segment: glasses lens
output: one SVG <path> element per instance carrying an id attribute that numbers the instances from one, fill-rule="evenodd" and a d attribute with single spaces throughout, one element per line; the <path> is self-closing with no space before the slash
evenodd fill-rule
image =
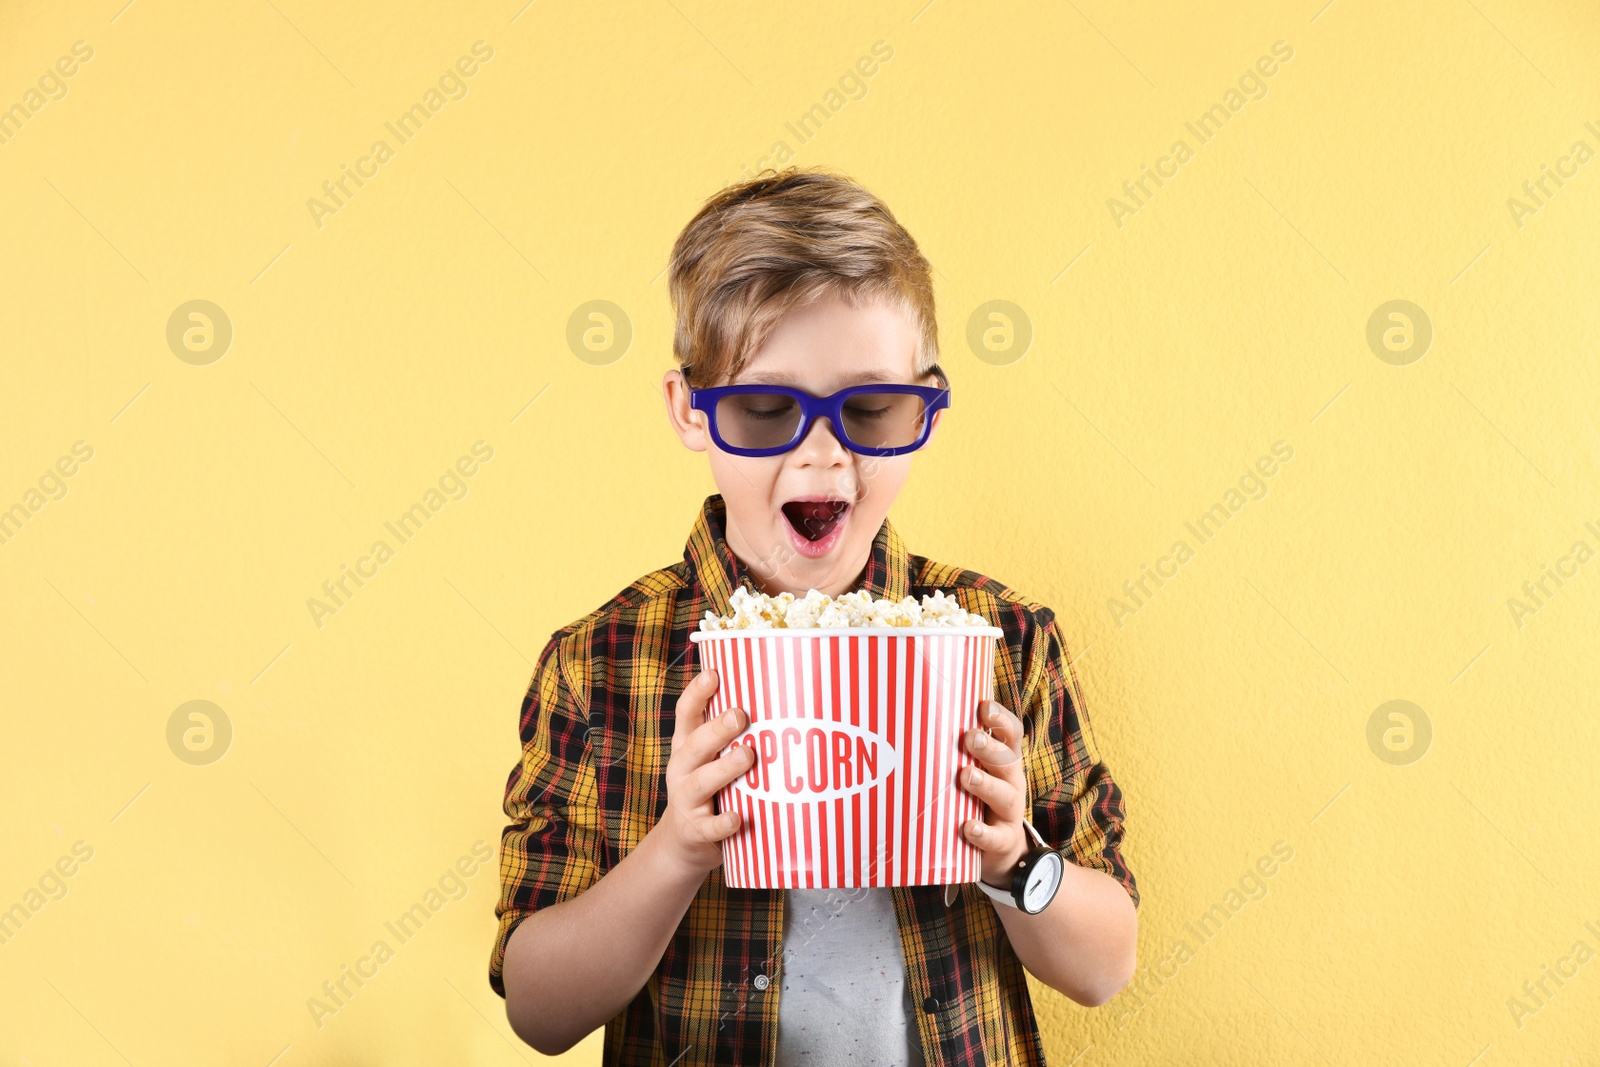
<path id="1" fill-rule="evenodd" d="M 924 400 L 916 394 L 887 392 L 857 394 L 846 400 L 843 406 L 844 435 L 855 445 L 872 448 L 902 448 L 914 444 L 921 435 L 926 415 Z"/>
<path id="2" fill-rule="evenodd" d="M 792 397 L 777 393 L 741 393 L 722 397 L 717 403 L 715 413 L 717 429 L 723 440 L 732 447 L 758 449 L 781 447 L 792 442 L 798 431 L 802 413 L 799 403 Z"/>

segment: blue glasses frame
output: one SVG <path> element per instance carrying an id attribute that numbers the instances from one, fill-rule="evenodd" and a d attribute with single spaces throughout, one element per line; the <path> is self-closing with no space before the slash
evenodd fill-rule
<path id="1" fill-rule="evenodd" d="M 850 450 L 859 454 L 878 457 L 889 457 L 916 451 L 925 445 L 931 433 L 934 413 L 950 406 L 950 388 L 883 383 L 852 386 L 821 397 L 786 386 L 755 384 L 689 389 L 689 407 L 705 413 L 712 438 L 722 451 L 746 457 L 766 457 L 790 452 L 806 437 L 816 418 L 827 417 L 835 437 Z M 795 436 L 783 445 L 766 448 L 748 448 L 730 445 L 721 435 L 717 424 L 716 407 L 725 396 L 752 394 L 790 397 L 800 404 L 802 417 Z M 850 440 L 843 426 L 843 404 L 859 394 L 909 394 L 921 397 L 924 403 L 923 421 L 916 440 L 908 445 L 888 448 L 867 446 Z"/>

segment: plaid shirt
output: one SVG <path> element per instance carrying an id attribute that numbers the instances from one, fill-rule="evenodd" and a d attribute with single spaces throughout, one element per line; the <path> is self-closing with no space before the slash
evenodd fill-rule
<path id="1" fill-rule="evenodd" d="M 519 715 L 522 754 L 506 783 L 497 935 L 488 969 L 491 987 L 502 996 L 505 943 L 516 924 L 536 910 L 573 898 L 618 864 L 658 821 L 668 801 L 665 778 L 677 698 L 700 668 L 688 639 L 706 610 L 726 615 L 731 592 L 740 584 L 758 588 L 724 539 L 725 502 L 716 493 L 706 499 L 680 562 L 641 577 L 595 611 L 555 632 L 540 655 Z M 1100 759 L 1060 627 L 1052 610 L 984 575 L 910 555 L 887 518 L 875 538 L 860 588 L 896 600 L 942 589 L 1005 631 L 996 653 L 995 698 L 1025 721 L 1025 767 L 1033 826 L 1069 861 L 1110 874 L 1139 902 L 1137 885 L 1120 852 L 1124 812 L 1121 791 Z M 728 889 L 719 866 L 708 873 L 651 977 L 627 1007 L 605 1025 L 603 1062 L 609 1067 L 772 1063 L 776 1046 L 778 972 L 785 958 L 783 889 Z M 990 900 L 969 882 L 947 907 L 942 886 L 890 887 L 910 990 L 927 1065 L 1041 1065 L 1045 1060 L 1025 974 Z"/>

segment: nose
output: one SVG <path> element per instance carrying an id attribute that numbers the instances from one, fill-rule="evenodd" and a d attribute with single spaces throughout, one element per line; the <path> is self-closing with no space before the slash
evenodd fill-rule
<path id="1" fill-rule="evenodd" d="M 815 420 L 800 443 L 795 448 L 795 458 L 801 465 L 830 467 L 845 466 L 851 462 L 852 453 L 840 442 L 833 431 L 831 422 L 824 416 Z"/>

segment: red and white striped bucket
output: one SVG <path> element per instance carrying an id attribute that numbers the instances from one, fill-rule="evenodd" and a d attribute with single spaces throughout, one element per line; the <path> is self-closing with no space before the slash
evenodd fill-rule
<path id="1" fill-rule="evenodd" d="M 722 842 L 724 883 L 731 888 L 841 888 L 974 882 L 981 874 L 981 853 L 960 833 L 963 822 L 982 817 L 982 803 L 958 784 L 958 770 L 976 762 L 960 742 L 965 731 L 977 727 L 979 702 L 992 697 L 997 627 L 973 627 L 913 627 L 783 628 L 693 632 L 702 668 L 715 669 L 720 683 L 708 706 L 708 720 L 735 706 L 747 713 L 749 725 L 730 744 L 750 745 L 757 755 L 751 770 L 718 792 L 716 809 L 741 813 L 741 829 Z"/>

